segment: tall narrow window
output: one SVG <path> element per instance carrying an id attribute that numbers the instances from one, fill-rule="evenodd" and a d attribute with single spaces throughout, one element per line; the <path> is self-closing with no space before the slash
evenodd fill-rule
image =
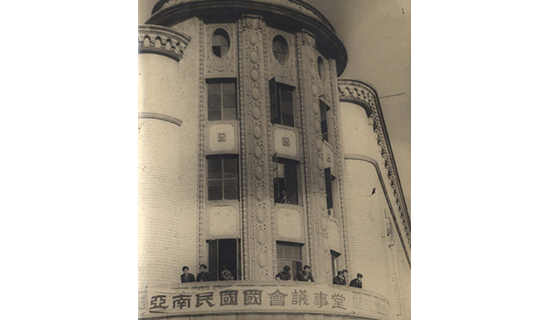
<path id="1" fill-rule="evenodd" d="M 212 53 L 218 57 L 222 57 L 226 55 L 229 50 L 230 42 L 228 33 L 225 30 L 221 29 L 216 29 L 213 34 L 212 37 Z"/>
<path id="2" fill-rule="evenodd" d="M 329 140 L 328 128 L 327 117 L 327 113 L 330 109 L 323 101 L 319 100 L 319 104 L 321 117 L 321 129 L 323 140 L 324 140 L 328 142 Z"/>
<path id="3" fill-rule="evenodd" d="M 208 270 L 210 274 L 210 281 L 219 281 L 242 280 L 240 259 L 241 261 L 240 248 L 240 239 L 217 239 L 208 241 L 209 251 Z"/>
<path id="4" fill-rule="evenodd" d="M 340 254 L 332 250 L 330 250 L 331 254 L 332 268 L 332 274 L 333 278 L 337 276 L 337 273 L 339 269 L 338 262 L 338 258 L 340 255 Z"/>
<path id="5" fill-rule="evenodd" d="M 332 183 L 333 177 L 332 177 L 330 168 L 325 168 L 325 179 L 326 193 L 327 209 L 329 210 L 333 208 L 333 202 L 332 187 Z"/>
<path id="6" fill-rule="evenodd" d="M 236 95 L 236 83 L 235 79 L 216 79 L 207 81 L 208 91 L 208 121 L 227 120 L 237 120 Z"/>
<path id="7" fill-rule="evenodd" d="M 239 200 L 238 175 L 238 161 L 237 157 L 231 157 L 227 156 L 225 157 L 212 157 L 208 158 L 208 200 L 212 201 L 219 200 Z"/>
<path id="8" fill-rule="evenodd" d="M 299 204 L 298 189 L 298 163 L 296 162 L 284 159 L 277 159 L 276 161 L 277 165 L 276 170 L 276 177 L 274 180 L 274 197 L 276 203 Z"/>
<path id="9" fill-rule="evenodd" d="M 270 82 L 270 93 L 271 113 L 272 123 L 276 124 L 280 124 L 293 127 L 294 125 L 293 88 L 276 82 L 274 77 Z"/>
<path id="10" fill-rule="evenodd" d="M 289 266 L 291 269 L 292 278 L 294 279 L 296 273 L 302 270 L 302 244 L 293 243 L 287 242 L 281 242 L 277 241 L 277 261 L 278 271 L 282 271 L 284 268 L 284 266 Z"/>

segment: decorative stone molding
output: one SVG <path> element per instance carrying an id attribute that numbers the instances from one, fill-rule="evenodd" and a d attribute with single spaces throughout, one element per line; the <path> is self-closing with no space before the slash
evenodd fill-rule
<path id="1" fill-rule="evenodd" d="M 153 119 L 170 122 L 178 126 L 181 126 L 182 122 L 182 120 L 178 119 L 177 118 L 162 114 L 147 112 L 139 112 L 138 114 L 138 118 L 141 119 Z"/>
<path id="2" fill-rule="evenodd" d="M 207 194 L 206 186 L 207 174 L 207 168 L 205 144 L 206 139 L 205 135 L 206 119 L 206 106 L 205 97 L 206 93 L 205 86 L 204 70 L 205 66 L 205 49 L 204 24 L 202 20 L 198 20 L 199 48 L 199 54 L 198 78 L 199 96 L 198 100 L 199 115 L 198 150 L 198 180 L 197 193 L 198 197 L 197 206 L 197 213 L 198 217 L 197 222 L 198 226 L 197 239 L 198 240 L 197 251 L 198 260 L 197 271 L 201 263 L 207 264 L 208 260 L 205 229 L 206 202 Z"/>
<path id="3" fill-rule="evenodd" d="M 140 25 L 138 28 L 138 53 L 153 53 L 163 55 L 173 59 L 179 62 L 183 56 L 184 50 L 191 39 L 189 36 L 170 28 L 154 25 Z"/>
<path id="4" fill-rule="evenodd" d="M 349 102 L 357 104 L 365 109 L 369 118 L 373 118 L 373 124 L 374 130 L 377 136 L 378 143 L 381 148 L 381 155 L 384 160 L 384 165 L 387 169 L 388 174 L 396 201 L 402 222 L 410 245 L 411 239 L 410 232 L 411 228 L 410 223 L 410 218 L 404 197 L 391 147 L 384 121 L 377 93 L 373 86 L 362 81 L 347 79 L 339 79 L 338 83 L 341 102 Z"/>
<path id="5" fill-rule="evenodd" d="M 296 60 L 295 35 L 286 32 L 271 28 L 268 28 L 267 45 L 267 55 L 269 58 L 269 63 L 270 69 L 272 76 L 277 77 L 291 81 L 295 82 L 296 66 Z M 289 59 L 283 64 L 277 61 L 273 53 L 273 38 L 278 35 L 282 36 L 287 41 L 289 49 Z"/>
<path id="6" fill-rule="evenodd" d="M 228 23 L 224 24 L 205 24 L 205 32 L 206 40 L 205 38 L 206 72 L 209 73 L 235 72 L 236 68 L 236 50 L 237 44 L 236 27 L 236 23 Z M 221 57 L 215 56 L 211 49 L 211 47 L 213 32 L 217 29 L 224 29 L 228 33 L 230 42 L 229 50 L 225 56 Z"/>

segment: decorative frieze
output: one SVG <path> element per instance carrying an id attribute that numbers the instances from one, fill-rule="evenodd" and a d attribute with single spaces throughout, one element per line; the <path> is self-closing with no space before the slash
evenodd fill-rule
<path id="1" fill-rule="evenodd" d="M 140 25 L 138 28 L 138 53 L 154 53 L 163 55 L 171 58 L 179 62 L 183 56 L 184 50 L 191 39 L 189 36 L 170 28 L 154 25 Z"/>
<path id="2" fill-rule="evenodd" d="M 391 146 L 388 140 L 386 131 L 381 114 L 381 109 L 376 91 L 369 85 L 361 81 L 346 79 L 339 79 L 338 84 L 340 97 L 340 101 L 355 103 L 365 108 L 368 116 L 373 119 L 373 129 L 377 136 L 378 145 L 381 147 L 381 155 L 384 160 L 384 164 L 387 169 L 388 177 L 391 183 L 398 208 L 408 241 L 410 246 L 411 239 L 410 230 L 410 217 L 406 205 L 401 185 L 398 177 L 395 163 L 391 150 Z"/>

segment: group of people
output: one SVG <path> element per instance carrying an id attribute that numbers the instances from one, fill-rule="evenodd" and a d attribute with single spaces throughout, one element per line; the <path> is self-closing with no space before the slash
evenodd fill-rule
<path id="1" fill-rule="evenodd" d="M 185 265 L 182 269 L 183 273 L 181 276 L 181 283 L 193 282 L 216 281 L 217 279 L 211 278 L 216 275 L 212 275 L 207 271 L 207 267 L 205 264 L 201 264 L 199 269 L 199 273 L 196 278 L 192 273 L 189 273 L 189 267 Z M 231 273 L 226 266 L 224 266 L 221 275 L 221 280 L 235 280 Z"/>
<path id="2" fill-rule="evenodd" d="M 302 281 L 306 282 L 309 281 L 314 282 L 314 279 L 311 272 L 311 267 L 307 265 L 305 265 L 303 269 L 304 270 L 299 271 L 294 278 L 295 281 Z M 292 269 L 288 266 L 285 266 L 282 271 L 277 274 L 275 278 L 275 280 L 280 280 L 287 281 L 292 279 L 292 276 L 290 272 L 288 272 Z"/>
<path id="3" fill-rule="evenodd" d="M 181 276 L 181 283 L 193 282 L 214 281 L 218 279 L 213 279 L 207 270 L 207 266 L 205 264 L 201 264 L 199 270 L 200 271 L 196 278 L 193 274 L 189 273 L 189 267 L 185 266 L 182 269 L 183 273 Z M 297 273 L 294 278 L 294 281 L 300 281 L 307 282 L 309 281 L 314 282 L 310 265 L 305 265 L 302 270 Z M 337 276 L 333 278 L 333 284 L 347 286 L 348 272 L 345 268 L 344 270 L 338 271 Z M 289 266 L 285 266 L 281 272 L 276 275 L 275 280 L 287 281 L 292 280 L 292 275 L 290 272 L 291 268 Z M 350 287 L 362 288 L 362 281 L 363 275 L 359 272 L 356 278 L 352 280 L 349 284 Z M 234 278 L 229 270 L 224 265 L 221 275 L 221 280 L 234 280 Z"/>
<path id="4" fill-rule="evenodd" d="M 348 272 L 345 268 L 344 270 L 340 271 L 337 272 L 337 276 L 333 278 L 333 284 L 347 286 Z M 350 287 L 362 288 L 362 280 L 363 276 L 361 273 L 357 273 L 357 278 L 352 280 L 349 284 Z"/>

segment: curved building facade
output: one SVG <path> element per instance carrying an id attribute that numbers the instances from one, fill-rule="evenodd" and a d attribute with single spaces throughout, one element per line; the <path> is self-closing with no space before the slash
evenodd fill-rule
<path id="1" fill-rule="evenodd" d="M 347 65 L 347 51 L 328 20 L 312 6 L 300 0 L 160 0 L 146 24 L 139 26 L 138 44 L 139 60 L 138 185 L 139 191 L 139 318 L 286 319 L 410 319 L 410 222 L 376 92 L 372 86 L 361 81 L 338 79 Z M 276 276 L 288 265 L 293 280 L 307 264 L 315 281 L 277 281 Z M 209 276 L 200 275 L 206 281 L 181 283 L 183 265 L 197 278 L 201 265 L 207 265 Z M 337 272 L 345 269 L 350 272 L 345 286 L 332 284 Z M 350 287 L 349 283 L 358 272 L 363 275 L 362 288 Z"/>

